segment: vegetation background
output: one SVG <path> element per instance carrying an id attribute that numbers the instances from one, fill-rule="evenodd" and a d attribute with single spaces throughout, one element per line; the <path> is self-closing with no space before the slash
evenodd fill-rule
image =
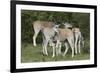
<path id="1" fill-rule="evenodd" d="M 26 10 L 21 10 L 21 42 L 22 42 L 21 46 L 22 44 L 21 51 L 22 49 L 21 54 L 22 54 L 21 58 L 22 56 L 21 61 L 24 62 L 35 62 L 40 61 L 38 62 L 43 61 L 43 62 L 46 61 L 56 61 L 54 60 L 58 61 L 56 60 L 60 61 L 61 59 L 63 57 L 59 58 L 60 57 L 52 59 L 49 55 L 49 58 L 45 56 L 41 55 L 42 45 L 40 45 L 42 42 L 42 36 L 41 31 L 39 34 L 37 38 L 37 42 L 38 46 L 36 47 L 35 48 L 32 44 L 33 38 L 32 40 L 34 33 L 34 31 L 32 23 L 37 20 L 49 21 L 56 22 L 58 24 L 60 24 L 60 27 L 63 28 L 62 22 L 63 23 L 67 22 L 72 24 L 74 28 L 75 27 L 79 27 L 81 31 L 85 41 L 85 47 L 83 48 L 82 49 L 83 54 L 80 55 L 72 59 L 70 56 L 65 56 L 67 57 L 62 59 L 63 60 L 74 60 L 89 59 L 90 55 L 89 56 L 90 50 L 90 14 L 88 13 L 84 13 L 80 12 L 82 13 L 72 12 L 60 12 L 46 11 L 42 11 Z M 50 50 L 51 52 L 49 53 L 52 53 L 52 51 Z M 48 50 L 50 48 L 49 46 Z M 70 53 L 68 54 L 70 55 Z"/>

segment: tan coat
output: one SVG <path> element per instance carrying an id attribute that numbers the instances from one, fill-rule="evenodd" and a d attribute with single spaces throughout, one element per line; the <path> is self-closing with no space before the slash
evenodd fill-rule
<path id="1" fill-rule="evenodd" d="M 45 21 L 34 21 L 33 24 L 34 31 L 33 40 L 33 45 L 36 46 L 36 40 L 37 36 L 40 31 L 45 29 L 46 28 L 53 28 L 55 24 L 53 22 Z"/>
<path id="2" fill-rule="evenodd" d="M 60 41 L 63 41 L 68 38 L 72 36 L 73 36 L 73 34 L 72 30 L 68 29 L 61 29 L 60 27 L 59 31 L 59 35 Z"/>
<path id="3" fill-rule="evenodd" d="M 37 21 L 33 22 L 33 28 L 35 29 L 36 28 L 41 29 L 48 28 L 46 27 L 51 28 L 55 25 L 54 24 L 53 22 L 43 21 Z"/>

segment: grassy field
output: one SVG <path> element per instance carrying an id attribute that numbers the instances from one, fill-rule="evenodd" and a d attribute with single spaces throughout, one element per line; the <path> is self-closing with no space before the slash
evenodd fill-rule
<path id="1" fill-rule="evenodd" d="M 21 46 L 21 62 L 24 63 L 38 62 L 42 62 L 55 61 L 67 61 L 71 60 L 69 61 L 76 60 L 86 60 L 90 58 L 90 54 L 89 53 L 85 53 L 83 52 L 80 54 L 75 55 L 73 59 L 71 56 L 71 53 L 69 49 L 69 53 L 65 55 L 67 56 L 63 57 L 62 55 L 57 56 L 53 58 L 52 57 L 52 48 L 48 47 L 48 50 L 49 56 L 46 56 L 42 54 L 42 46 L 38 44 L 35 48 L 32 44 L 26 43 L 22 43 Z"/>

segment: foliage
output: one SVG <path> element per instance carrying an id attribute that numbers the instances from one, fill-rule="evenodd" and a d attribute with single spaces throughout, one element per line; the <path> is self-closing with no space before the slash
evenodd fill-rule
<path id="1" fill-rule="evenodd" d="M 34 32 L 32 24 L 34 21 L 39 20 L 52 21 L 58 23 L 56 24 L 60 24 L 61 28 L 63 25 L 61 24 L 67 22 L 72 24 L 74 27 L 78 27 L 80 28 L 82 33 L 84 37 L 84 38 L 89 40 L 90 34 L 90 20 L 89 16 L 90 17 L 89 13 L 83 13 L 69 12 L 60 12 L 46 11 L 41 11 L 27 10 L 21 10 L 21 38 L 23 42 L 28 42 L 32 43 L 32 39 Z M 37 39 L 37 43 L 41 43 L 42 41 L 41 33 L 40 33 Z"/>

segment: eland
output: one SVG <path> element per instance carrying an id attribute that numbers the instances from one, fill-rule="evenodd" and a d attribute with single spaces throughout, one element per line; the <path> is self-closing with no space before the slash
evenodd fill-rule
<path id="1" fill-rule="evenodd" d="M 79 28 L 73 28 L 72 31 L 74 32 L 75 40 L 75 53 L 78 54 L 76 53 L 81 53 L 81 48 L 80 50 L 81 46 L 81 42 L 83 47 L 84 47 L 84 42 L 83 37 Z"/>
<path id="2" fill-rule="evenodd" d="M 67 23 L 63 24 L 65 25 L 65 28 L 72 28 L 73 34 L 74 32 L 74 43 L 75 53 L 78 54 L 76 53 L 81 53 L 81 48 L 80 50 L 81 46 L 81 42 L 84 48 L 84 40 L 82 39 L 84 39 L 81 33 L 80 28 L 79 28 L 74 27 L 73 29 L 71 24 Z"/>
<path id="3" fill-rule="evenodd" d="M 48 55 L 47 48 L 49 42 L 50 42 L 53 49 L 53 53 L 52 57 L 56 56 L 55 55 L 55 44 L 53 43 L 55 35 L 59 32 L 58 31 L 57 28 L 58 30 L 58 25 L 54 25 L 54 27 L 52 28 L 45 28 L 42 30 L 43 36 L 43 54 Z"/>
<path id="4" fill-rule="evenodd" d="M 65 56 L 68 50 L 68 45 L 70 45 L 72 52 L 72 57 L 74 57 L 74 35 L 72 30 L 71 29 L 63 28 L 59 28 L 58 31 L 58 36 L 57 34 L 55 39 L 57 40 L 56 47 L 57 49 L 58 47 L 57 53 L 59 53 L 60 55 L 61 51 L 61 45 L 63 41 L 64 43 L 66 48 L 64 52 L 63 56 Z"/>
<path id="5" fill-rule="evenodd" d="M 36 42 L 37 34 L 38 36 L 39 32 L 45 28 L 53 28 L 55 24 L 54 22 L 45 21 L 41 21 L 37 20 L 39 21 L 34 21 L 33 24 L 34 31 L 33 40 L 33 45 L 36 46 L 37 45 Z"/>

